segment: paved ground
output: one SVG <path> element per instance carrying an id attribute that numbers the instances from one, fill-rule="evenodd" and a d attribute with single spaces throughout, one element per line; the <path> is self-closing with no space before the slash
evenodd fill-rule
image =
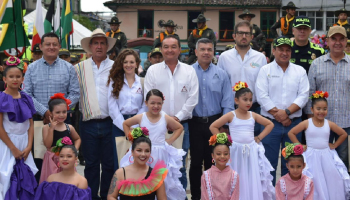
<path id="1" fill-rule="evenodd" d="M 78 165 L 77 168 L 78 173 L 84 176 L 84 166 L 80 165 Z M 275 180 L 278 180 L 280 178 L 281 174 L 280 166 L 280 162 L 279 161 L 277 172 L 277 179 Z M 189 200 L 191 199 L 190 196 L 191 198 L 190 191 L 190 185 L 188 181 L 187 194 L 187 196 Z M 190 159 L 189 157 L 187 164 L 186 169 L 187 167 L 187 177 L 189 173 Z M 188 179 L 189 181 L 189 178 Z"/>

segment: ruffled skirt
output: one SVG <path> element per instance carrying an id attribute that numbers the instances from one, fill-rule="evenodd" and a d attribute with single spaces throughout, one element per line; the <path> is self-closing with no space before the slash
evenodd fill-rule
<path id="1" fill-rule="evenodd" d="M 12 174 L 14 165 L 16 164 L 16 160 L 11 151 L 7 146 L 1 139 L 0 142 L 0 184 L 2 188 L 0 196 L 5 197 L 6 193 L 10 186 L 10 178 Z M 28 136 L 27 132 L 21 135 L 17 134 L 8 134 L 8 136 L 14 145 L 21 151 L 22 151 L 27 147 L 28 143 Z M 32 156 L 31 152 L 30 152 L 25 162 L 24 163 L 29 166 L 34 175 L 38 172 L 38 170 L 34 162 L 33 156 Z"/>
<path id="2" fill-rule="evenodd" d="M 230 152 L 231 162 L 229 163 L 231 168 L 237 172 L 238 172 L 240 180 L 239 185 L 240 183 L 240 200 L 249 200 L 247 199 L 256 200 L 271 200 L 275 199 L 275 189 L 272 184 L 273 177 L 269 172 L 274 170 L 267 158 L 265 156 L 265 150 L 261 142 L 258 144 L 254 141 L 248 144 L 244 144 L 233 142 L 230 148 Z"/>
<path id="3" fill-rule="evenodd" d="M 346 167 L 339 157 L 336 151 L 328 148 L 322 149 L 314 149 L 309 146 L 303 154 L 305 162 L 307 167 L 303 171 L 303 173 L 312 179 L 314 184 L 314 199 L 321 200 L 329 200 L 333 199 L 342 200 L 350 200 L 350 178 Z"/>
<path id="4" fill-rule="evenodd" d="M 60 167 L 59 166 L 59 160 L 58 156 L 54 155 L 56 154 L 50 151 L 48 149 L 44 155 L 43 161 L 42 170 L 40 178 L 39 184 L 47 180 L 48 177 L 52 174 L 62 171 Z"/>
<path id="5" fill-rule="evenodd" d="M 178 149 L 166 143 L 163 145 L 152 144 L 152 148 L 151 155 L 153 159 L 152 163 L 148 164 L 150 167 L 154 168 L 155 164 L 160 160 L 164 161 L 167 167 L 168 171 L 167 176 L 164 181 L 166 191 L 167 199 L 170 200 L 184 200 L 186 197 L 186 192 L 183 187 L 179 179 L 182 175 L 179 168 L 182 168 L 182 157 L 186 154 L 182 149 Z M 131 146 L 126 155 L 121 159 L 120 163 L 120 167 L 124 167 L 132 164 L 133 159 L 129 157 L 131 157 Z"/>

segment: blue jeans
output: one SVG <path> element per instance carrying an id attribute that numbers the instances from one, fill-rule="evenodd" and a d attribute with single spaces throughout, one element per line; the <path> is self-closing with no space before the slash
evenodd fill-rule
<path id="1" fill-rule="evenodd" d="M 190 147 L 189 135 L 189 131 L 188 122 L 184 122 L 186 123 L 181 123 L 183 126 L 184 130 L 184 134 L 182 147 L 183 149 L 186 153 L 183 157 L 183 166 L 180 170 L 180 171 L 182 174 L 183 175 L 179 179 L 185 190 L 186 192 L 187 184 L 186 166 L 186 159 L 188 152 L 188 151 Z"/>
<path id="2" fill-rule="evenodd" d="M 348 151 L 348 139 L 345 140 L 345 141 L 336 148 L 336 150 L 340 158 L 343 162 L 347 168 L 348 170 L 349 166 Z M 330 139 L 329 141 L 330 143 L 334 143 L 339 137 L 337 134 L 332 131 L 331 131 L 330 135 Z M 348 133 L 346 134 L 350 135 L 350 127 L 346 128 L 342 128 Z"/>
<path id="3" fill-rule="evenodd" d="M 118 127 L 113 124 L 112 130 L 113 138 L 113 153 L 114 167 L 114 171 L 115 171 L 119 168 L 118 159 L 117 150 L 116 146 L 115 137 L 125 137 L 125 135 L 124 131 L 120 130 Z M 134 116 L 136 114 L 131 114 L 133 115 L 123 115 L 123 116 L 125 120 Z"/>
<path id="4" fill-rule="evenodd" d="M 290 142 L 291 144 L 291 141 L 288 136 L 288 132 L 295 126 L 301 122 L 301 118 L 297 118 L 293 118 L 291 125 L 287 127 L 285 127 L 280 123 L 275 120 L 272 120 L 273 124 L 274 122 L 274 127 L 272 131 L 262 140 L 265 150 L 265 155 L 270 162 L 275 171 L 272 171 L 271 174 L 273 177 L 273 184 L 275 187 L 276 178 L 276 174 L 278 162 L 280 147 L 282 150 L 285 146 L 285 142 Z M 288 173 L 288 169 L 286 167 L 286 162 L 282 155 L 281 157 L 281 176 L 283 176 Z M 301 140 L 301 133 L 297 133 L 297 138 L 300 142 Z M 261 125 L 260 124 L 261 129 L 260 129 L 262 132 L 265 127 Z"/>
<path id="5" fill-rule="evenodd" d="M 93 200 L 107 199 L 107 195 L 110 184 L 112 178 L 114 173 L 113 168 L 113 158 L 111 155 L 113 148 L 112 126 L 113 124 L 111 119 L 99 122 L 92 120 L 86 121 L 82 121 L 80 118 L 80 128 L 83 151 L 86 164 L 85 167 L 84 174 L 88 182 L 88 186 L 91 188 L 92 198 Z M 100 162 L 102 166 L 102 173 L 100 179 Z M 100 187 L 100 194 L 101 198 L 97 195 Z M 101 187 L 99 186 L 101 181 Z"/>

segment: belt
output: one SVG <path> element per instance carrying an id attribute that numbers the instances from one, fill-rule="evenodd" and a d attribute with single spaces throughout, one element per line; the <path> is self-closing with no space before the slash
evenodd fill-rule
<path id="1" fill-rule="evenodd" d="M 107 117 L 103 119 L 93 119 L 87 120 L 90 122 L 104 122 L 112 119 L 110 118 L 112 117 Z"/>
<path id="2" fill-rule="evenodd" d="M 296 117 L 291 119 L 290 119 L 292 123 L 295 119 L 296 120 L 301 119 L 301 117 Z M 281 123 L 279 122 L 275 119 L 274 119 L 264 116 L 266 118 L 270 120 L 271 121 L 277 121 L 275 122 Z"/>
<path id="3" fill-rule="evenodd" d="M 197 122 L 202 123 L 210 123 L 208 122 L 213 121 L 221 117 L 221 113 L 214 115 L 211 116 L 201 117 L 192 116 L 194 117 L 192 119 Z"/>

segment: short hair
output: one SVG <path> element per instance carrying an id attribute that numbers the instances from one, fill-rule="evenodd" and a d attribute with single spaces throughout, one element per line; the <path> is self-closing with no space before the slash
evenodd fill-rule
<path id="1" fill-rule="evenodd" d="M 237 34 L 238 30 L 239 27 L 246 26 L 250 28 L 250 32 L 252 35 L 253 29 L 253 28 L 249 21 L 245 20 L 241 21 L 235 25 L 234 29 L 234 33 Z"/>
<path id="2" fill-rule="evenodd" d="M 198 49 L 199 44 L 209 44 L 210 43 L 214 46 L 213 42 L 209 39 L 207 38 L 202 38 L 198 40 L 196 44 L 196 49 Z"/>
<path id="3" fill-rule="evenodd" d="M 170 38 L 172 38 L 176 39 L 179 47 L 180 49 L 181 47 L 180 41 L 176 36 L 172 35 L 167 35 L 163 40 L 161 46 L 162 48 L 164 40 Z"/>
<path id="4" fill-rule="evenodd" d="M 58 35 L 53 32 L 47 32 L 49 33 L 45 33 L 42 37 L 41 40 L 41 44 L 43 44 L 45 37 L 53 37 L 57 38 L 58 41 L 60 41 Z"/>

